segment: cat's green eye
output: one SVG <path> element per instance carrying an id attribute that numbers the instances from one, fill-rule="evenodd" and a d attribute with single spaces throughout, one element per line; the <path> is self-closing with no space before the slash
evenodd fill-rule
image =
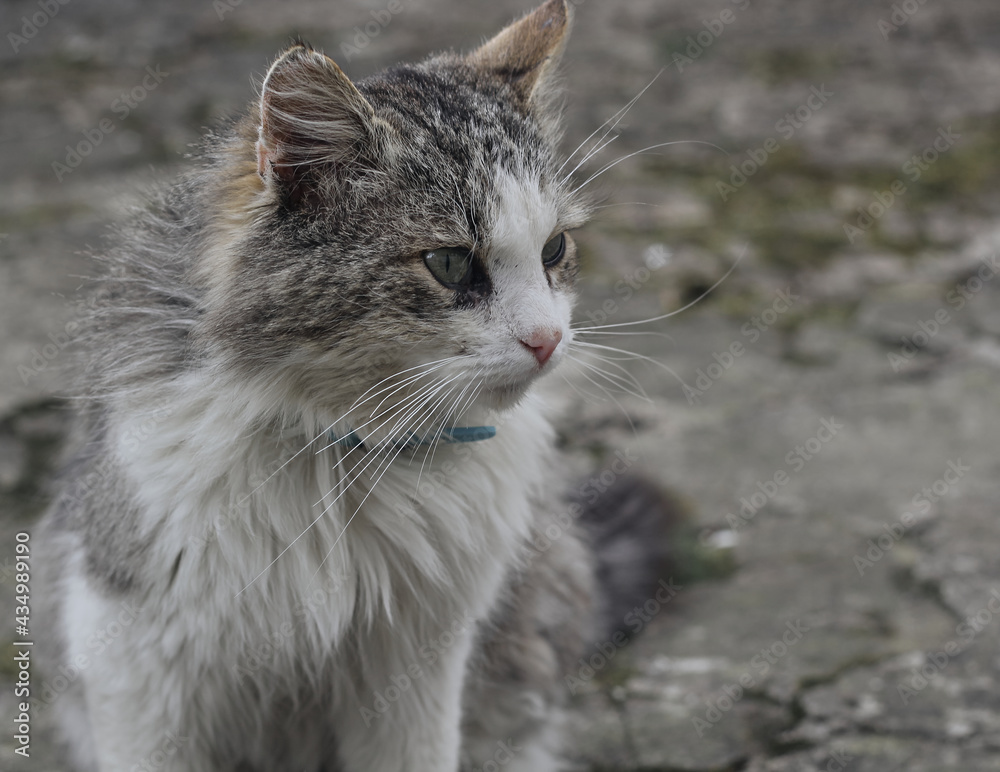
<path id="1" fill-rule="evenodd" d="M 463 248 L 442 248 L 425 252 L 423 256 L 424 262 L 434 277 L 445 286 L 451 288 L 457 288 L 468 284 L 472 272 L 473 258 L 473 252 Z"/>
<path id="2" fill-rule="evenodd" d="M 542 252 L 542 258 L 543 264 L 546 268 L 550 268 L 561 262 L 566 250 L 566 242 L 565 233 L 561 233 L 548 241 L 544 246 Z"/>

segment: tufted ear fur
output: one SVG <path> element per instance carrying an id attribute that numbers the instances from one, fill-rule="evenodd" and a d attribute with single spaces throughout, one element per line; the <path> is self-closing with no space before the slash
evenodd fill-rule
<path id="1" fill-rule="evenodd" d="M 258 172 L 266 184 L 280 187 L 294 203 L 300 201 L 321 173 L 334 173 L 361 157 L 370 155 L 375 139 L 375 118 L 373 108 L 333 60 L 321 53 L 302 45 L 296 45 L 282 54 L 270 68 L 262 84 L 260 103 L 260 121 L 256 148 Z"/>
<path id="2" fill-rule="evenodd" d="M 552 89 L 555 70 L 567 40 L 570 23 L 570 12 L 566 0 L 551 0 L 507 27 L 468 56 L 468 63 L 479 70 L 488 72 L 508 82 L 524 107 L 537 109 L 545 106 Z"/>

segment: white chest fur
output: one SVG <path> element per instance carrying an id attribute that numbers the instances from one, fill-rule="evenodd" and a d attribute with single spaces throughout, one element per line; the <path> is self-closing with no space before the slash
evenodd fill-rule
<path id="1" fill-rule="evenodd" d="M 141 576 L 148 602 L 155 605 L 163 621 L 157 644 L 168 659 L 213 645 L 222 657 L 240 657 L 258 641 L 279 641 L 278 665 L 321 667 L 354 631 L 375 626 L 394 630 L 402 658 L 459 618 L 479 618 L 488 612 L 502 579 L 532 521 L 531 499 L 542 483 L 551 434 L 538 403 L 530 399 L 503 419 L 496 438 L 466 445 L 439 445 L 431 457 L 425 447 L 407 451 L 327 448 L 319 441 L 302 451 L 308 437 L 299 437 L 295 446 L 270 432 L 254 431 L 227 404 L 204 398 L 168 409 L 150 436 L 121 454 L 141 501 L 140 529 L 149 534 L 150 552 Z M 135 426 L 130 423 L 119 425 L 119 437 L 135 437 Z"/>

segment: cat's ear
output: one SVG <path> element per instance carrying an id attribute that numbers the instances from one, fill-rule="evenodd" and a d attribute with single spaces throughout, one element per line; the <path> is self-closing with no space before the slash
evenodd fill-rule
<path id="1" fill-rule="evenodd" d="M 337 166 L 349 163 L 368 153 L 373 139 L 374 111 L 369 103 L 334 61 L 320 52 L 298 44 L 282 54 L 269 69 L 261 86 L 260 118 L 256 148 L 258 172 L 267 184 L 282 185 L 294 201 L 300 199 L 319 170 L 336 170 Z"/>
<path id="2" fill-rule="evenodd" d="M 507 27 L 468 56 L 468 62 L 474 67 L 491 73 L 507 81 L 525 106 L 542 103 L 552 90 L 553 75 L 565 45 L 570 25 L 570 11 L 566 0 L 549 0 L 545 4 Z"/>

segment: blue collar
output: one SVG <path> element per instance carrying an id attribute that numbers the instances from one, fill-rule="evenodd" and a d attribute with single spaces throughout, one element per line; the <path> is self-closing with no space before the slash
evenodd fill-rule
<path id="1" fill-rule="evenodd" d="M 397 440 L 391 445 L 396 449 L 413 448 L 430 445 L 438 441 L 448 443 L 466 443 L 487 440 L 496 436 L 496 428 L 492 426 L 475 426 L 471 427 L 453 427 L 445 428 L 424 436 L 411 433 L 409 438 Z M 342 437 L 331 431 L 327 434 L 330 442 L 350 450 L 363 445 L 364 441 L 353 430 Z"/>

